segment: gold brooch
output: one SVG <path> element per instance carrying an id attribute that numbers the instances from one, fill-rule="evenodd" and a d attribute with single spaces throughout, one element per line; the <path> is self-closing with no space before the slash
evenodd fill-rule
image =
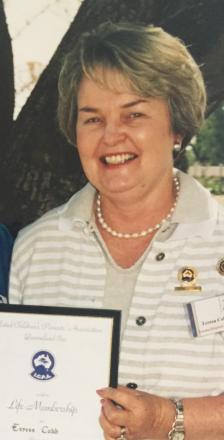
<path id="1" fill-rule="evenodd" d="M 175 287 L 175 291 L 188 291 L 197 292 L 202 290 L 201 286 L 197 285 L 196 283 L 198 275 L 198 271 L 195 268 L 187 266 L 180 269 L 177 276 L 180 283 L 180 286 Z"/>

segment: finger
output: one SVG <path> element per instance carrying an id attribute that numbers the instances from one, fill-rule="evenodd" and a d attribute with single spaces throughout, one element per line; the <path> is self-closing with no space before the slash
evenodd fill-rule
<path id="1" fill-rule="evenodd" d="M 105 438 L 110 438 L 114 439 L 119 438 L 121 429 L 120 426 L 114 424 L 109 421 L 104 412 L 104 408 L 102 408 L 99 420 L 100 425 L 104 432 Z"/>
<path id="2" fill-rule="evenodd" d="M 111 400 L 104 399 L 101 401 L 103 413 L 104 415 L 111 424 L 119 426 L 123 426 L 126 424 L 128 417 L 128 412 L 124 409 L 115 405 Z"/>
<path id="3" fill-rule="evenodd" d="M 97 394 L 104 398 L 105 399 L 109 399 L 113 401 L 118 405 L 128 410 L 130 410 L 135 407 L 135 399 L 140 395 L 139 391 L 120 386 L 117 388 L 112 388 L 110 387 L 97 390 Z"/>

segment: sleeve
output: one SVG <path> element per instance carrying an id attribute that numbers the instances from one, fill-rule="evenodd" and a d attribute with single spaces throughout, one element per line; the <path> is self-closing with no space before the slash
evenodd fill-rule
<path id="1" fill-rule="evenodd" d="M 7 228 L 4 225 L 0 224 L 0 303 L 4 303 L 7 302 L 8 296 L 9 271 L 11 258 L 13 243 L 13 239 Z"/>

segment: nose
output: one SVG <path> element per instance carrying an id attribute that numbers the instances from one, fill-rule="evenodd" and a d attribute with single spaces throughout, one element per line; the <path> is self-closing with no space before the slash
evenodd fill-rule
<path id="1" fill-rule="evenodd" d="M 103 134 L 103 142 L 108 146 L 115 146 L 124 140 L 126 136 L 125 133 L 124 128 L 120 122 L 116 121 L 109 121 L 104 125 Z"/>

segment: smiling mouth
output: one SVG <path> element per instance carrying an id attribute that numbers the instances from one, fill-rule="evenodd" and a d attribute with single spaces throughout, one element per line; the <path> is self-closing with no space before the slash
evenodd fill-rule
<path id="1" fill-rule="evenodd" d="M 125 154 L 120 154 L 105 156 L 102 159 L 103 163 L 109 165 L 116 165 L 123 164 L 132 160 L 136 158 L 137 157 L 135 154 L 127 153 L 123 153 Z"/>

